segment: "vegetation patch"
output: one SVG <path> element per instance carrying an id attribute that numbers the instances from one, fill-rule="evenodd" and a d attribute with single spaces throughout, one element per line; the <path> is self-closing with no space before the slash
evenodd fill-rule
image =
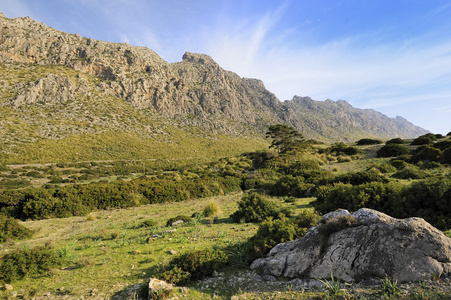
<path id="1" fill-rule="evenodd" d="M 58 256 L 54 250 L 42 247 L 31 249 L 23 249 L 2 256 L 0 262 L 0 280 L 9 283 L 13 281 L 21 279 L 27 276 L 38 275 L 44 275 L 53 268 L 59 267 L 63 263 L 62 259 Z"/>
<path id="2" fill-rule="evenodd" d="M 17 240 L 30 238 L 33 234 L 33 231 L 25 227 L 19 223 L 16 219 L 2 215 L 0 213 L 0 244 L 10 240 Z"/>

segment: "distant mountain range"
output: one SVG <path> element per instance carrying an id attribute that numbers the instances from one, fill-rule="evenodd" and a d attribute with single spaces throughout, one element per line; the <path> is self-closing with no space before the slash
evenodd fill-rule
<path id="1" fill-rule="evenodd" d="M 400 117 L 390 118 L 376 111 L 354 108 L 345 101 L 315 101 L 307 97 L 298 97 L 282 102 L 257 79 L 242 78 L 232 72 L 224 70 L 208 56 L 203 54 L 185 53 L 181 62 L 168 64 L 153 51 L 147 48 L 95 40 L 58 31 L 28 17 L 8 19 L 0 12 L 0 114 L 0 132 L 3 136 L 4 148 L 10 151 L 19 145 L 46 140 L 57 140 L 80 134 L 101 134 L 107 132 L 132 132 L 137 136 L 165 141 L 171 140 L 169 127 L 201 136 L 223 135 L 236 138 L 256 137 L 263 138 L 269 125 L 280 123 L 290 125 L 301 131 L 305 137 L 325 141 L 352 141 L 365 137 L 386 139 L 396 137 L 409 138 L 421 135 L 428 132 Z"/>

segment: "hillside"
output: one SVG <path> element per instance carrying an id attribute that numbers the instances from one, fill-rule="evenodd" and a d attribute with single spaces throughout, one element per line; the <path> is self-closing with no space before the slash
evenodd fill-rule
<path id="1" fill-rule="evenodd" d="M 223 69 L 206 54 L 185 53 L 181 62 L 169 64 L 148 48 L 100 41 L 59 31 L 29 18 L 8 19 L 0 12 L 0 133 L 2 137 L 0 159 L 6 162 L 40 162 L 88 159 L 129 159 L 162 157 L 166 158 L 200 156 L 233 155 L 243 151 L 267 147 L 263 137 L 269 125 L 279 123 L 290 125 L 303 132 L 306 137 L 326 141 L 353 141 L 362 137 L 392 138 L 397 137 L 409 138 L 424 134 L 425 130 L 415 126 L 402 118 L 392 119 L 378 112 L 353 108 L 344 101 L 314 101 L 308 98 L 294 97 L 291 101 L 280 102 L 275 95 L 266 89 L 262 81 L 240 77 L 234 73 Z"/>

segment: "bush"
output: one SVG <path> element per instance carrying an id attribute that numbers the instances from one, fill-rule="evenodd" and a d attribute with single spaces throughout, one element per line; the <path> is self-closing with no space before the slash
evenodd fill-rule
<path id="1" fill-rule="evenodd" d="M 322 153 L 333 154 L 337 156 L 342 155 L 355 155 L 364 153 L 363 151 L 355 147 L 347 146 L 346 144 L 342 143 L 336 143 L 331 146 L 323 150 L 320 149 L 320 153 Z"/>
<path id="2" fill-rule="evenodd" d="M 238 223 L 243 221 L 247 223 L 252 222 L 260 222 L 272 216 L 277 216 L 277 211 L 274 203 L 267 200 L 260 195 L 256 193 L 252 193 L 243 196 L 241 200 L 238 203 L 239 207 L 237 211 L 230 216 L 234 222 Z"/>
<path id="3" fill-rule="evenodd" d="M 374 145 L 381 144 L 384 142 L 382 141 L 377 139 L 363 138 L 365 139 L 361 139 L 356 142 L 357 145 Z"/>
<path id="4" fill-rule="evenodd" d="M 6 216 L 0 215 L 0 243 L 10 240 L 26 239 L 31 237 L 34 232 L 18 223 L 16 219 Z"/>
<path id="5" fill-rule="evenodd" d="M 143 228 L 141 227 L 148 228 L 156 227 L 158 223 L 153 219 L 149 219 L 145 220 L 141 222 L 140 223 L 138 227 Z"/>
<path id="6" fill-rule="evenodd" d="M 270 193 L 274 195 L 285 196 L 291 196 L 300 198 L 306 196 L 307 191 L 314 186 L 314 184 L 306 183 L 304 181 L 304 177 L 300 176 L 295 177 L 291 175 L 287 175 L 281 177 L 270 189 Z"/>
<path id="7" fill-rule="evenodd" d="M 418 167 L 414 166 L 408 166 L 392 175 L 394 178 L 403 179 L 423 179 L 427 177 L 427 174 L 423 171 L 421 171 Z"/>
<path id="8" fill-rule="evenodd" d="M 353 172 L 349 172 L 345 174 L 336 177 L 332 182 L 335 183 L 341 182 L 344 183 L 348 183 L 354 185 L 358 185 L 370 182 L 388 182 L 388 180 L 385 176 L 371 170 L 367 170 L 369 171 Z"/>
<path id="9" fill-rule="evenodd" d="M 247 249 L 245 257 L 247 262 L 250 263 L 257 258 L 262 257 L 268 253 L 273 247 L 280 243 L 287 242 L 302 237 L 308 229 L 314 226 L 319 219 L 319 215 L 311 211 L 304 210 L 299 216 L 292 220 L 282 215 L 279 219 L 275 219 L 271 218 L 267 219 L 260 224 L 257 233 L 246 242 Z"/>
<path id="10" fill-rule="evenodd" d="M 392 139 L 386 142 L 386 145 L 391 144 L 403 144 L 406 142 L 403 139 L 399 138 L 395 138 L 393 139 Z"/>
<path id="11" fill-rule="evenodd" d="M 389 144 L 382 147 L 382 148 L 377 151 L 377 157 L 392 157 L 399 156 L 404 154 L 408 154 L 410 153 L 410 149 L 405 146 L 397 144 Z"/>
<path id="12" fill-rule="evenodd" d="M 368 170 L 366 171 L 370 171 L 374 168 L 376 168 L 379 172 L 384 173 L 391 173 L 396 172 L 397 169 L 391 164 L 387 163 L 382 163 L 384 164 L 374 165 L 370 166 Z"/>
<path id="13" fill-rule="evenodd" d="M 354 186 L 349 184 L 337 183 L 332 186 L 326 186 L 318 189 L 316 195 L 318 199 L 311 204 L 321 213 L 326 213 L 340 208 L 355 211 L 364 207 L 379 210 L 391 215 L 405 209 L 401 200 L 401 195 L 402 185 L 394 182 L 389 183 L 375 182 L 372 182 Z"/>
<path id="14" fill-rule="evenodd" d="M 392 166 L 396 168 L 398 170 L 400 170 L 410 165 L 410 164 L 403 160 L 394 160 L 390 162 Z"/>
<path id="15" fill-rule="evenodd" d="M 411 153 L 413 154 L 411 160 L 415 162 L 423 161 L 438 161 L 441 155 L 441 150 L 434 147 L 426 146 L 422 146 L 420 147 Z"/>
<path id="16" fill-rule="evenodd" d="M 223 268 L 227 265 L 228 261 L 227 255 L 223 252 L 219 250 L 205 249 L 207 250 L 196 250 L 182 254 L 170 261 L 168 270 L 162 274 L 162 279 L 175 283 L 182 283 L 191 280 L 201 279 L 212 275 L 215 270 L 219 270 Z"/>
<path id="17" fill-rule="evenodd" d="M 215 201 L 210 201 L 204 209 L 203 211 L 203 215 L 206 217 L 213 217 L 219 215 L 221 212 L 221 210 L 218 205 Z"/>
<path id="18" fill-rule="evenodd" d="M 173 223 L 180 220 L 186 223 L 190 222 L 192 219 L 191 217 L 184 215 L 178 215 L 178 216 L 171 218 L 167 221 L 166 226 L 172 226 Z"/>
<path id="19" fill-rule="evenodd" d="M 396 218 L 419 217 L 423 218 L 432 225 L 442 230 L 451 228 L 451 207 L 448 200 L 451 199 L 451 180 L 448 178 L 434 178 L 413 183 L 409 186 L 394 182 L 384 184 L 377 182 L 373 182 L 357 186 L 339 183 L 332 186 L 327 186 L 319 187 L 317 191 L 317 200 L 311 204 L 318 210 L 323 213 L 329 212 L 341 208 L 351 211 L 355 211 L 364 207 L 378 210 Z"/>
<path id="20" fill-rule="evenodd" d="M 433 147 L 439 149 L 443 151 L 443 150 L 447 150 L 446 149 L 451 147 L 451 139 L 447 139 L 449 140 L 442 141 L 435 143 L 434 143 Z"/>
<path id="21" fill-rule="evenodd" d="M 451 164 L 451 147 L 443 151 L 441 158 L 441 162 L 448 164 Z"/>
<path id="22" fill-rule="evenodd" d="M 426 134 L 421 136 L 420 136 L 416 138 L 412 141 L 411 145 L 426 145 L 431 144 L 438 139 L 432 134 Z"/>
<path id="23" fill-rule="evenodd" d="M 21 279 L 27 276 L 36 275 L 44 275 L 51 269 L 60 266 L 63 262 L 61 258 L 57 255 L 53 249 L 39 247 L 34 249 L 23 249 L 4 255 L 0 260 L 0 281 L 2 280 L 8 283 Z"/>

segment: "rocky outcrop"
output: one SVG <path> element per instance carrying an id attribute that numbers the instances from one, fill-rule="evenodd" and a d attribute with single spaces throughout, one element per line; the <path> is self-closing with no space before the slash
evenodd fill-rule
<path id="1" fill-rule="evenodd" d="M 50 73 L 46 77 L 42 78 L 35 82 L 25 84 L 21 84 L 16 87 L 19 92 L 17 97 L 12 102 L 13 106 L 18 106 L 37 103 L 37 102 L 48 103 L 60 103 L 62 104 L 79 96 L 90 96 L 89 88 L 86 82 L 81 79 L 78 83 L 73 82 L 68 76 L 62 75 L 57 75 Z"/>
<path id="2" fill-rule="evenodd" d="M 264 275 L 291 278 L 330 278 L 331 272 L 336 276 L 341 276 L 342 280 L 349 282 L 375 278 L 392 277 L 401 282 L 429 280 L 434 276 L 451 276 L 451 239 L 425 221 L 420 218 L 396 219 L 374 210 L 363 208 L 351 214 L 345 210 L 340 210 L 327 214 L 320 220 L 319 224 L 330 224 L 340 218 L 353 218 L 355 222 L 354 226 L 343 229 L 326 236 L 316 226 L 308 230 L 305 236 L 297 240 L 275 246 L 266 257 L 253 261 L 251 269 L 257 270 Z"/>
<path id="3" fill-rule="evenodd" d="M 262 81 L 255 79 L 242 78 L 232 72 L 222 69 L 212 58 L 203 54 L 185 53 L 181 62 L 169 64 L 148 48 L 100 41 L 62 32 L 35 21 L 28 17 L 11 19 L 0 14 L 0 63 L 9 66 L 19 67 L 28 64 L 43 66 L 63 66 L 98 78 L 93 93 L 102 95 L 117 97 L 140 109 L 150 110 L 183 126 L 199 126 L 214 133 L 223 133 L 231 135 L 264 135 L 269 125 L 283 123 L 297 128 L 308 138 L 333 141 L 354 140 L 360 137 L 391 138 L 397 136 L 405 138 L 418 136 L 427 132 L 402 119 L 391 119 L 377 112 L 355 109 L 344 101 L 314 101 L 308 98 L 295 97 L 290 101 L 280 102 L 275 95 L 266 89 Z M 8 100 L 13 106 L 31 105 L 37 102 L 46 104 L 63 103 L 80 96 L 88 97 L 90 93 L 83 84 L 67 78 L 49 75 L 36 81 L 22 83 L 14 90 L 18 97 Z"/>
<path id="4" fill-rule="evenodd" d="M 402 117 L 390 118 L 379 112 L 369 109 L 360 109 L 352 107 L 348 102 L 341 100 L 335 102 L 331 100 L 321 101 L 316 101 L 308 97 L 304 97 L 294 96 L 292 100 L 283 102 L 287 112 L 283 117 L 284 121 L 288 123 L 292 126 L 299 129 L 307 135 L 314 135 L 315 132 L 319 132 L 335 141 L 339 140 L 354 141 L 361 137 L 384 138 L 388 139 L 395 136 L 414 137 L 427 133 L 427 131 L 419 127 L 412 124 Z M 362 133 L 366 134 L 364 137 Z"/>

